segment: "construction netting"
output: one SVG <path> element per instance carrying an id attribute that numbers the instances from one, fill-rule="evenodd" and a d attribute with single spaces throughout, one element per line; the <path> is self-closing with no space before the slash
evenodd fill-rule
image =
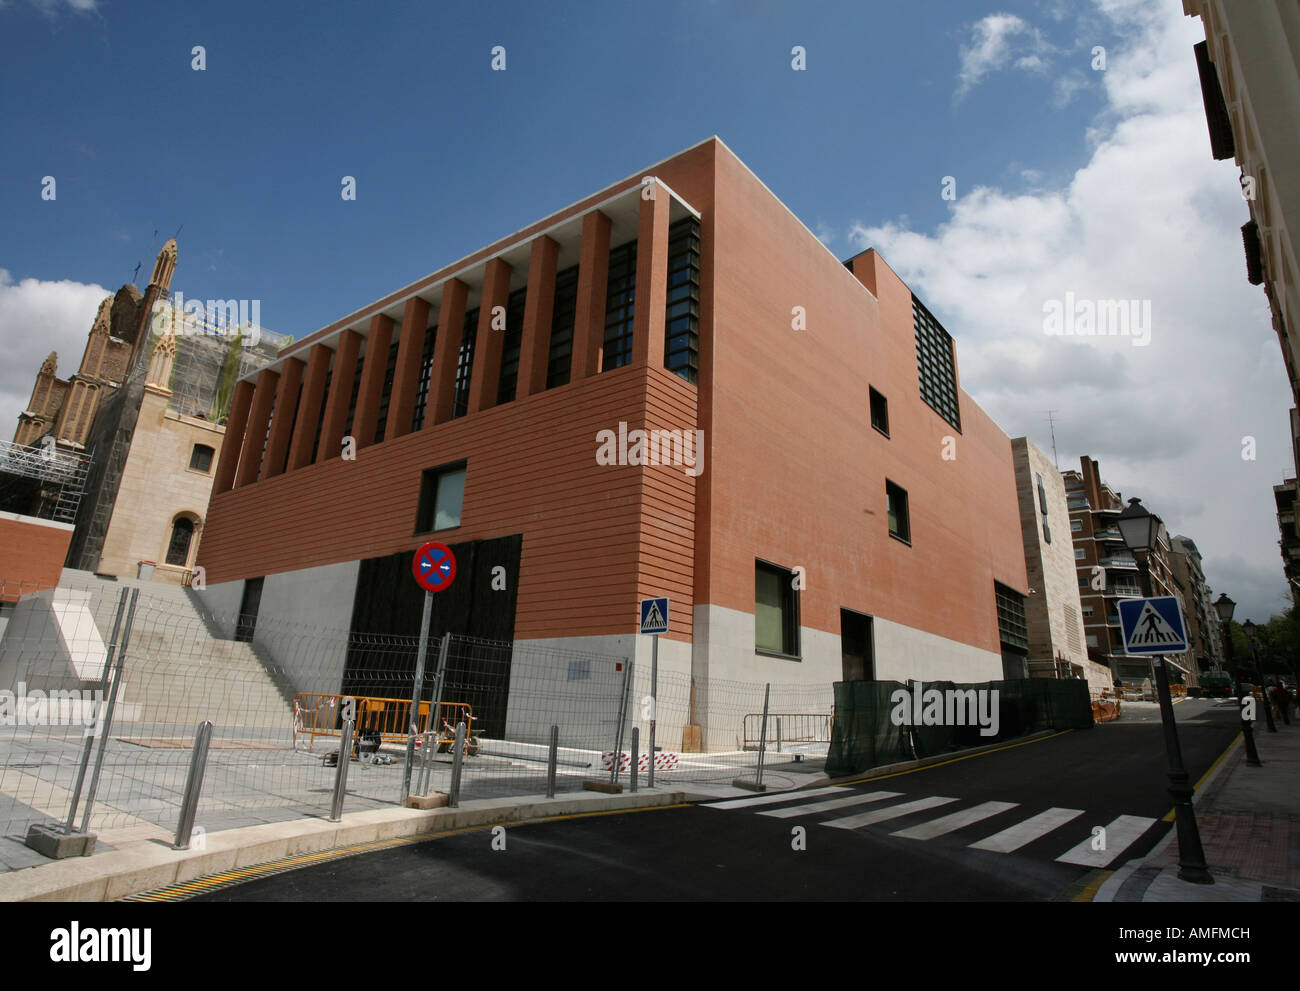
<path id="1" fill-rule="evenodd" d="M 825 772 L 832 777 L 855 774 L 875 767 L 977 747 L 1041 731 L 1089 728 L 1094 724 L 1088 683 L 1080 679 L 1018 679 L 977 683 L 869 681 L 837 682 L 834 686 L 834 721 Z"/>

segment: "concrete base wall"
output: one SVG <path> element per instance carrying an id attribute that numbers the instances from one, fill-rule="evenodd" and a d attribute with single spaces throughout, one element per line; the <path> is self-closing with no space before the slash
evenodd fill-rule
<path id="1" fill-rule="evenodd" d="M 334 693 L 340 689 L 347 656 L 347 646 L 360 562 L 352 561 L 265 576 L 253 642 L 285 675 L 295 691 Z M 200 594 L 202 605 L 213 614 L 224 637 L 234 635 L 245 582 L 235 581 L 206 587 Z"/>
<path id="2" fill-rule="evenodd" d="M 0 645 L 0 689 L 13 690 L 19 681 L 31 688 L 71 687 L 99 683 L 107 657 L 107 648 L 88 606 L 91 593 L 80 589 L 55 588 L 24 597 L 13 608 Z"/>

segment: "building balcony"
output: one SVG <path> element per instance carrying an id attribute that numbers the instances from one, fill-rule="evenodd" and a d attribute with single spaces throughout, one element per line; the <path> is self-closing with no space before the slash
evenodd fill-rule
<path id="1" fill-rule="evenodd" d="M 1112 543 L 1125 544 L 1124 538 L 1118 529 L 1109 527 L 1104 529 L 1096 531 L 1094 535 L 1098 540 L 1107 543 Z"/>
<path id="2" fill-rule="evenodd" d="M 1132 556 L 1113 555 L 1115 556 L 1100 558 L 1099 563 L 1102 567 L 1122 569 L 1138 570 L 1138 563 Z"/>
<path id="3" fill-rule="evenodd" d="M 1139 598 L 1143 597 L 1141 590 L 1138 586 L 1120 585 L 1112 585 L 1106 589 L 1104 593 L 1107 597 L 1122 598 L 1126 597 Z"/>

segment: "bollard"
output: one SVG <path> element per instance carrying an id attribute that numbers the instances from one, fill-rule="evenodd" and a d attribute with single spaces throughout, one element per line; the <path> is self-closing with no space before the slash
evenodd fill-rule
<path id="1" fill-rule="evenodd" d="M 639 740 L 639 727 L 632 727 L 631 746 L 631 756 L 629 772 L 630 774 L 630 791 L 635 794 L 638 789 Z M 618 757 L 616 754 L 616 762 Z"/>
<path id="2" fill-rule="evenodd" d="M 334 822 L 340 822 L 344 803 L 347 776 L 351 755 L 353 734 L 355 726 L 355 720 L 350 719 L 344 721 L 342 732 L 334 793 L 329 821 Z"/>
<path id="3" fill-rule="evenodd" d="M 203 781 L 213 725 L 212 721 L 206 720 L 197 725 L 196 734 L 173 849 L 182 850 L 189 849 L 192 832 Z"/>
<path id="4" fill-rule="evenodd" d="M 760 745 L 755 781 L 756 787 L 762 788 L 762 775 L 766 749 L 766 739 L 770 694 L 770 683 L 765 686 L 765 692 Z"/>
<path id="5" fill-rule="evenodd" d="M 448 808 L 458 808 L 466 729 L 466 724 L 462 721 L 457 723 L 454 747 L 451 779 L 448 796 Z"/>
<path id="6" fill-rule="evenodd" d="M 558 736 L 559 732 L 558 725 L 551 725 L 547 773 L 547 798 L 554 798 L 556 789 L 556 779 L 558 756 Z"/>

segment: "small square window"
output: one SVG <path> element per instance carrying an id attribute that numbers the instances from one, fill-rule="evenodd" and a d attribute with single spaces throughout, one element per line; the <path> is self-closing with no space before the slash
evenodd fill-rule
<path id="1" fill-rule="evenodd" d="M 466 466 L 463 462 L 458 464 L 427 469 L 423 472 L 416 526 L 416 534 L 455 528 L 460 526 L 466 471 Z"/>
<path id="2" fill-rule="evenodd" d="M 887 437 L 889 436 L 888 400 L 875 389 L 869 387 L 869 394 L 871 423 L 874 428 Z"/>
<path id="3" fill-rule="evenodd" d="M 887 479 L 886 485 L 887 501 L 890 534 L 895 537 L 910 544 L 910 523 L 907 492 Z"/>
<path id="4" fill-rule="evenodd" d="M 759 560 L 756 564 L 755 629 L 755 649 L 791 656 L 799 656 L 799 620 L 795 573 L 775 565 Z"/>
<path id="5" fill-rule="evenodd" d="M 194 470 L 206 473 L 210 471 L 214 455 L 214 448 L 206 445 L 196 444 L 193 448 L 189 468 Z"/>
<path id="6" fill-rule="evenodd" d="M 1071 519 L 1071 530 L 1075 533 L 1081 533 L 1083 529 L 1083 524 L 1081 519 Z"/>

